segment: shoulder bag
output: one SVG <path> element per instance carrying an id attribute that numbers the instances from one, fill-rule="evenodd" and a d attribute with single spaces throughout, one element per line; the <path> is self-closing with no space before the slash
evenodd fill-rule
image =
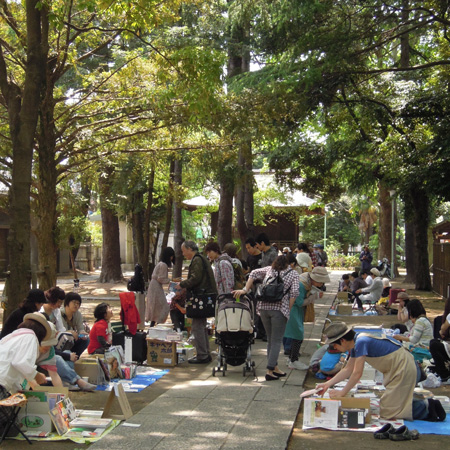
<path id="1" fill-rule="evenodd" d="M 207 318 L 215 316 L 215 308 L 216 304 L 217 294 L 213 293 L 207 293 L 205 289 L 200 290 L 187 290 L 186 307 L 186 316 L 189 318 Z M 202 256 L 198 256 L 201 258 L 204 268 L 206 276 L 208 276 L 209 283 L 211 289 L 211 282 L 209 278 L 205 262 Z"/>

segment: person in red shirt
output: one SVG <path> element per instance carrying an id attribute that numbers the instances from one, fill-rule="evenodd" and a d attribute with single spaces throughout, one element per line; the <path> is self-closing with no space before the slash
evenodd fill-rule
<path id="1" fill-rule="evenodd" d="M 90 332 L 90 340 L 88 348 L 88 354 L 104 354 L 105 350 L 111 346 L 112 340 L 112 333 L 110 321 L 113 315 L 112 309 L 110 305 L 106 303 L 102 303 L 97 305 L 94 311 L 94 316 L 96 320 Z"/>

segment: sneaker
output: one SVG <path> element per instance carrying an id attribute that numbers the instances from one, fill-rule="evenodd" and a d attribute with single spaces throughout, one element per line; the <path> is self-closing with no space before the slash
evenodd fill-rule
<path id="1" fill-rule="evenodd" d="M 450 376 L 442 378 L 441 379 L 441 384 L 444 385 L 450 385 Z"/>
<path id="2" fill-rule="evenodd" d="M 309 368 L 309 366 L 299 361 L 295 361 L 293 362 L 289 362 L 288 367 L 289 369 L 304 370 L 308 370 Z"/>

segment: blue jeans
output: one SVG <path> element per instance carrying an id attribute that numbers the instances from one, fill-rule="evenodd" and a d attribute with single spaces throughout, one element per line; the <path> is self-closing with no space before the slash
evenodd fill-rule
<path id="1" fill-rule="evenodd" d="M 267 370 L 274 370 L 278 363 L 278 359 L 286 326 L 287 319 L 280 310 L 260 310 L 260 317 L 266 331 L 268 340 L 267 347 Z"/>
<path id="2" fill-rule="evenodd" d="M 71 384 L 76 384 L 77 380 L 81 378 L 74 370 L 74 363 L 71 361 L 66 361 L 59 355 L 55 355 L 56 361 L 57 372 L 62 380 L 67 382 Z"/>
<path id="3" fill-rule="evenodd" d="M 428 416 L 428 402 L 425 400 L 413 400 L 412 408 L 413 410 L 413 420 L 425 420 Z"/>

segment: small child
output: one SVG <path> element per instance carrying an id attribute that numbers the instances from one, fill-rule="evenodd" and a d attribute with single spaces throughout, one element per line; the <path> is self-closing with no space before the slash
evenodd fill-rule
<path id="1" fill-rule="evenodd" d="M 88 348 L 88 354 L 104 354 L 105 350 L 111 346 L 112 342 L 112 331 L 110 321 L 113 315 L 112 309 L 110 305 L 106 303 L 101 303 L 94 309 L 94 316 L 96 320 L 90 332 L 90 340 Z"/>
<path id="2" fill-rule="evenodd" d="M 174 290 L 175 294 L 171 301 L 170 306 L 170 315 L 173 325 L 173 329 L 176 331 L 185 331 L 185 316 L 186 310 L 185 306 L 187 293 L 185 288 L 182 288 L 177 285 Z"/>
<path id="3" fill-rule="evenodd" d="M 348 355 L 348 352 L 342 353 L 337 349 L 335 348 L 335 344 L 329 344 L 328 348 L 326 352 L 323 356 L 320 362 L 320 368 L 319 372 L 327 376 L 333 376 L 341 370 L 344 366 L 345 361 Z"/>

